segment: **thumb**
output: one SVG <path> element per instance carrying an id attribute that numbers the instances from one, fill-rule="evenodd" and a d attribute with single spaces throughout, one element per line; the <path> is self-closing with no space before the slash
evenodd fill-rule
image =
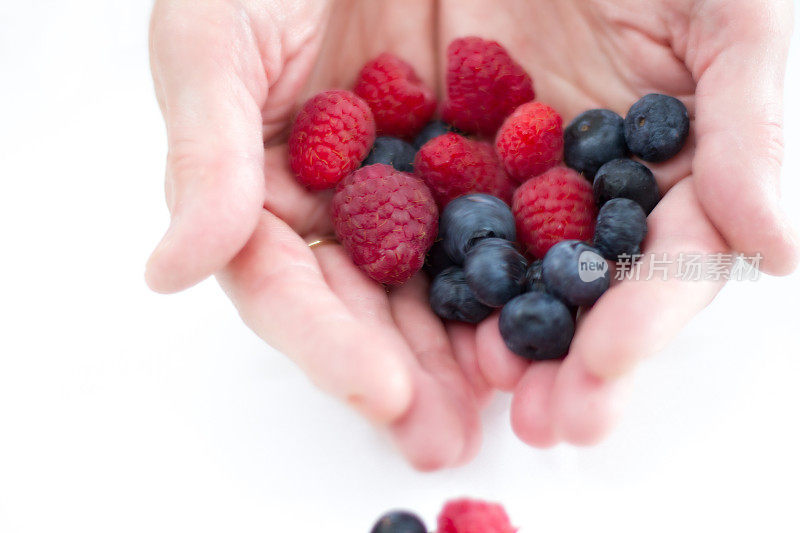
<path id="1" fill-rule="evenodd" d="M 174 292 L 195 284 L 225 266 L 245 244 L 254 230 L 264 199 L 264 157 L 260 105 L 266 98 L 267 82 L 254 38 L 245 18 L 226 1 L 197 2 L 186 0 L 156 1 L 151 22 L 151 65 L 158 99 L 166 122 L 169 146 L 166 176 L 166 197 L 171 216 L 171 225 L 147 262 L 146 279 L 151 288 L 160 292 Z"/>
<path id="2" fill-rule="evenodd" d="M 772 274 L 787 274 L 797 266 L 799 246 L 796 234 L 779 203 L 779 181 L 783 154 L 782 133 L 782 112 L 783 86 L 792 20 L 792 4 L 787 1 L 735 0 L 703 4 L 709 12 L 697 15 L 699 39 L 693 69 L 697 82 L 696 117 L 697 148 L 693 170 L 697 193 L 705 211 L 732 248 L 749 255 L 764 254 L 763 269 Z"/>

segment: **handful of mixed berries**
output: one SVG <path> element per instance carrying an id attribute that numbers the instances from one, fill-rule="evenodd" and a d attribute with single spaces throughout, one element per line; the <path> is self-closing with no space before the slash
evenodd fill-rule
<path id="1" fill-rule="evenodd" d="M 564 130 L 561 115 L 544 103 L 536 101 L 532 79 L 499 43 L 468 37 L 454 40 L 447 49 L 446 97 L 436 121 L 437 100 L 407 62 L 386 52 L 364 65 L 353 91 L 333 90 L 320 93 L 306 102 L 296 118 L 289 140 L 290 165 L 300 183 L 313 190 L 335 188 L 330 213 L 337 237 L 357 266 L 378 283 L 399 286 L 423 268 L 431 276 L 430 305 L 442 319 L 478 323 L 500 307 L 500 333 L 510 351 L 532 360 L 558 359 L 568 353 L 578 309 L 592 305 L 610 287 L 609 261 L 637 256 L 647 232 L 647 217 L 661 198 L 652 171 L 628 156 L 651 162 L 663 162 L 680 152 L 690 131 L 687 107 L 670 95 L 648 94 L 633 105 L 624 119 L 611 110 L 595 109 L 581 113 Z"/>

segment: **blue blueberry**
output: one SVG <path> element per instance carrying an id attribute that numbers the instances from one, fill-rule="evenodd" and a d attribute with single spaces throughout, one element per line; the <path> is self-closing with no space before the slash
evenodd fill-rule
<path id="1" fill-rule="evenodd" d="M 489 237 L 495 237 L 511 241 L 516 239 L 515 221 L 509 206 L 496 197 L 485 194 L 469 194 L 455 199 L 448 203 L 441 214 L 439 231 L 446 251 L 455 264 L 462 265 L 467 252 L 478 240 Z"/>
<path id="2" fill-rule="evenodd" d="M 565 240 L 556 244 L 548 251 L 543 260 L 543 276 L 548 292 L 558 297 L 566 304 L 576 306 L 590 306 L 608 289 L 610 281 L 610 275 L 608 264 L 598 250 L 581 241 L 573 240 Z"/>
<path id="3" fill-rule="evenodd" d="M 527 268 L 527 261 L 517 250 L 513 243 L 499 238 L 487 238 L 479 241 L 468 251 L 464 264 L 464 271 L 467 282 L 480 302 L 491 307 L 500 307 L 513 298 L 521 293 L 523 289 L 523 282 Z"/>
<path id="4" fill-rule="evenodd" d="M 427 124 L 414 140 L 414 146 L 418 151 L 425 143 L 434 138 L 451 132 L 462 133 L 452 126 L 440 120 L 435 120 Z"/>
<path id="5" fill-rule="evenodd" d="M 419 517 L 412 513 L 404 511 L 393 511 L 383 515 L 373 527 L 370 533 L 427 533 L 427 529 L 422 521 Z"/>
<path id="6" fill-rule="evenodd" d="M 627 145 L 631 152 L 647 162 L 660 162 L 665 161 L 676 155 L 682 148 L 688 136 L 690 125 L 688 110 L 681 101 L 671 96 L 660 94 L 648 94 L 635 103 L 630 109 L 625 119 L 625 136 Z"/>
<path id="7" fill-rule="evenodd" d="M 442 240 L 436 240 L 426 256 L 423 266 L 423 270 L 427 273 L 430 279 L 434 279 L 440 273 L 447 268 L 452 266 L 456 266 L 445 251 Z"/>
<path id="8" fill-rule="evenodd" d="M 640 245 L 647 233 L 647 226 L 646 215 L 638 203 L 626 198 L 617 198 L 609 201 L 600 209 L 597 220 L 594 238 L 594 245 L 605 258 L 612 261 L 617 261 L 620 255 L 626 255 L 631 256 L 640 253 Z"/>
<path id="9" fill-rule="evenodd" d="M 602 207 L 606 202 L 614 198 L 628 198 L 638 203 L 647 215 L 653 210 L 660 200 L 660 194 L 653 173 L 645 166 L 635 161 L 628 159 L 617 159 L 604 164 L 596 174 L 593 185 L 594 196 L 598 207 Z"/>
<path id="10" fill-rule="evenodd" d="M 523 281 L 523 288 L 524 292 L 546 292 L 546 287 L 543 278 L 542 270 L 543 260 L 539 259 L 530 263 L 527 269 L 525 277 Z"/>
<path id="11" fill-rule="evenodd" d="M 491 313 L 492 309 L 479 301 L 473 291 L 467 283 L 463 269 L 456 267 L 449 267 L 436 276 L 431 285 L 429 299 L 431 307 L 438 316 L 444 319 L 472 323 L 479 323 Z"/>
<path id="12" fill-rule="evenodd" d="M 564 132 L 564 158 L 566 165 L 583 174 L 587 179 L 591 181 L 600 167 L 606 162 L 626 156 L 628 152 L 624 132 L 624 119 L 612 111 L 605 109 L 594 109 L 582 113 L 571 122 Z"/>
<path id="13" fill-rule="evenodd" d="M 567 353 L 574 334 L 574 322 L 571 312 L 565 304 L 549 294 L 542 292 L 529 292 L 514 298 L 502 309 L 499 319 L 499 328 L 501 336 L 510 351 L 524 358 L 537 361 L 561 358 Z"/>
<path id="14" fill-rule="evenodd" d="M 416 149 L 410 144 L 398 138 L 381 136 L 383 137 L 377 137 L 369 154 L 362 164 L 364 166 L 375 164 L 384 164 L 393 166 L 395 169 L 404 172 L 413 172 L 413 164 L 416 153 Z"/>

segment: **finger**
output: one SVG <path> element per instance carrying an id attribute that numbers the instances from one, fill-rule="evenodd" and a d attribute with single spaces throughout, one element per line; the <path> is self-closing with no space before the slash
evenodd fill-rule
<path id="1" fill-rule="evenodd" d="M 390 298 L 392 314 L 396 323 L 417 357 L 420 365 L 420 371 L 417 380 L 416 400 L 405 419 L 398 422 L 393 428 L 395 438 L 402 448 L 411 452 L 412 464 L 423 470 L 430 470 L 464 463 L 472 459 L 479 451 L 481 440 L 480 422 L 476 402 L 467 382 L 454 358 L 449 339 L 441 321 L 431 310 L 427 298 L 427 285 L 420 274 L 409 282 L 393 290 Z"/>
<path id="2" fill-rule="evenodd" d="M 322 244 L 313 248 L 313 252 L 317 260 L 329 288 L 356 318 L 362 322 L 384 329 L 396 329 L 389 307 L 388 295 L 383 287 L 369 278 L 364 272 L 354 265 L 352 260 L 342 246 L 338 244 Z M 410 350 L 406 350 L 406 355 L 411 356 Z"/>
<path id="3" fill-rule="evenodd" d="M 580 357 L 591 372 L 600 377 L 611 378 L 624 374 L 640 359 L 663 348 L 691 318 L 711 301 L 724 284 L 724 279 L 706 279 L 705 275 L 695 281 L 691 275 L 687 281 L 675 274 L 679 264 L 676 259 L 681 253 L 710 254 L 728 252 L 725 243 L 706 218 L 693 192 L 693 178 L 689 177 L 673 187 L 648 218 L 648 235 L 639 269 L 639 280 L 627 280 L 612 286 L 584 316 L 571 345 L 570 357 Z M 662 265 L 669 270 L 664 274 L 653 260 L 661 261 L 665 253 L 669 263 Z"/>
<path id="4" fill-rule="evenodd" d="M 600 378 L 588 371 L 581 357 L 568 356 L 559 368 L 552 388 L 551 409 L 552 425 L 560 438 L 572 444 L 585 446 L 596 444 L 606 436 L 619 418 L 630 388 L 630 376 L 613 379 Z"/>
<path id="5" fill-rule="evenodd" d="M 513 390 L 531 363 L 509 351 L 499 333 L 499 313 L 494 313 L 480 323 L 477 327 L 476 334 L 478 358 L 478 364 L 481 372 L 490 386 L 503 391 L 509 391 Z"/>
<path id="6" fill-rule="evenodd" d="M 369 337 L 369 343 L 378 345 L 378 332 L 388 332 L 404 343 L 402 357 L 412 384 L 412 400 L 405 414 L 390 427 L 394 441 L 412 465 L 421 470 L 428 471 L 455 465 L 465 444 L 465 428 L 456 403 L 447 389 L 422 367 L 418 358 L 440 365 L 439 371 L 447 375 L 449 364 L 437 352 L 447 351 L 447 340 L 442 338 L 443 332 L 422 321 L 413 323 L 407 320 L 403 321 L 411 331 L 398 330 L 385 289 L 373 281 L 354 265 L 341 245 L 321 245 L 313 249 L 328 285 L 358 321 L 370 328 L 375 333 Z M 412 302 L 393 303 L 401 313 L 414 315 L 418 311 Z M 410 346 L 400 333 L 419 336 Z M 419 295 L 413 294 L 412 299 Z"/>
<path id="7" fill-rule="evenodd" d="M 480 408 L 486 407 L 491 399 L 493 391 L 480 370 L 478 362 L 476 335 L 476 327 L 470 324 L 450 321 L 445 326 L 452 345 L 452 349 L 456 360 L 462 372 L 472 387 L 477 403 Z"/>
<path id="8" fill-rule="evenodd" d="M 696 131 L 698 142 L 693 172 L 700 201 L 714 225 L 735 250 L 748 254 L 763 253 L 764 271 L 774 274 L 787 274 L 797 266 L 799 252 L 797 236 L 779 203 L 779 181 L 783 154 L 782 133 L 782 109 L 783 87 L 792 16 L 791 1 L 755 2 L 751 0 L 737 0 L 729 2 L 708 2 L 709 13 L 698 14 L 695 24 L 700 26 L 698 50 L 689 60 L 698 83 L 696 91 Z"/>
<path id="9" fill-rule="evenodd" d="M 376 422 L 391 422 L 398 419 L 407 411 L 412 399 L 412 385 L 406 361 L 411 355 L 401 337 L 377 328 L 373 324 L 353 315 L 347 307 L 329 288 L 311 250 L 288 226 L 270 213 L 263 211 L 253 236 L 242 251 L 218 276 L 220 283 L 236 306 L 244 322 L 268 343 L 294 360 L 316 385 L 343 400 Z"/>
<path id="10" fill-rule="evenodd" d="M 151 288 L 160 292 L 173 292 L 195 284 L 223 267 L 244 246 L 255 227 L 264 200 L 263 145 L 260 108 L 266 99 L 267 83 L 258 48 L 245 18 L 230 2 L 216 1 L 198 3 L 185 0 L 157 1 L 152 17 L 151 42 L 152 69 L 158 98 L 166 121 L 169 147 L 166 175 L 167 202 L 171 215 L 170 227 L 148 261 L 146 279 Z"/>
<path id="11" fill-rule="evenodd" d="M 321 236 L 334 234 L 330 214 L 330 201 L 333 191 L 310 191 L 299 183 L 289 167 L 288 146 L 284 145 L 267 148 L 265 156 L 265 175 L 269 177 L 267 196 L 263 207 L 285 222 L 298 234 L 302 236 L 316 235 Z"/>
<path id="12" fill-rule="evenodd" d="M 467 442 L 463 422 L 445 388 L 431 375 L 417 370 L 414 374 L 415 389 L 412 403 L 405 416 L 393 424 L 390 429 L 393 441 L 414 468 L 424 472 L 434 471 L 455 466 L 471 459 L 477 452 L 475 442 L 479 445 L 480 431 L 476 432 L 474 437 Z"/>
<path id="13" fill-rule="evenodd" d="M 511 424 L 515 433 L 522 441 L 531 446 L 542 448 L 552 447 L 560 441 L 554 424 L 553 407 L 553 391 L 560 364 L 556 362 L 542 362 L 531 365 L 519 382 L 514 390 L 511 407 Z"/>

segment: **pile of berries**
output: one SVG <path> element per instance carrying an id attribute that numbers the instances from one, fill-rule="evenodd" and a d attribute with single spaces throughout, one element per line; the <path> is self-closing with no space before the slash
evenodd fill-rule
<path id="1" fill-rule="evenodd" d="M 437 521 L 437 533 L 514 533 L 518 530 L 511 525 L 508 515 L 500 504 L 468 499 L 460 499 L 446 503 L 439 515 Z M 428 530 L 421 519 L 413 513 L 405 511 L 392 511 L 382 516 L 373 527 L 370 533 L 427 533 Z"/>
<path id="2" fill-rule="evenodd" d="M 556 359 L 568 353 L 578 309 L 592 305 L 610 286 L 609 262 L 637 255 L 647 232 L 647 217 L 661 198 L 652 171 L 629 156 L 650 162 L 663 162 L 680 152 L 690 131 L 687 107 L 671 96 L 649 93 L 634 104 L 625 118 L 607 109 L 585 111 L 564 128 L 561 116 L 547 104 L 536 101 L 532 79 L 500 44 L 474 37 L 453 40 L 447 51 L 446 96 L 436 120 L 437 101 L 407 62 L 386 52 L 363 66 L 353 91 L 333 90 L 320 93 L 306 102 L 296 118 L 289 140 L 290 165 L 300 183 L 313 190 L 335 188 L 330 212 L 337 237 L 357 265 L 375 281 L 389 285 L 403 284 L 423 267 L 431 277 L 430 305 L 442 319 L 478 323 L 498 308 L 500 334 L 511 351 L 530 360 Z"/>

